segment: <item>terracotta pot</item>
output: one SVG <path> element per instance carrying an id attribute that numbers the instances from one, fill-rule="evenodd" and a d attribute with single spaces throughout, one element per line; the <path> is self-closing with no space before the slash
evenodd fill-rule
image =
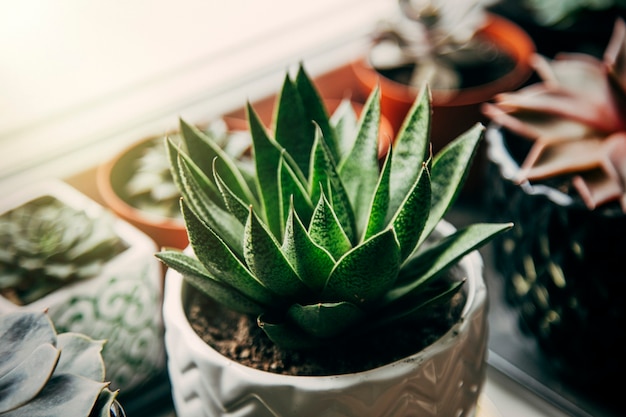
<path id="1" fill-rule="evenodd" d="M 487 121 L 480 111 L 480 104 L 491 99 L 497 93 L 513 90 L 523 84 L 533 73 L 528 61 L 535 50 L 534 42 L 521 28 L 509 20 L 490 13 L 487 24 L 478 34 L 493 41 L 497 46 L 511 55 L 515 62 L 514 68 L 505 75 L 491 82 L 474 87 L 461 89 L 453 92 L 432 90 L 432 98 L 433 114 L 431 124 L 431 141 L 435 153 L 452 140 L 479 121 L 486 125 Z M 366 95 L 378 84 L 381 90 L 381 112 L 388 118 L 397 134 L 406 115 L 417 96 L 418 90 L 385 77 L 370 66 L 367 57 L 351 62 L 351 67 L 361 89 L 361 94 Z M 484 152 L 481 148 L 464 189 L 475 189 L 482 180 L 484 165 Z"/>
<path id="2" fill-rule="evenodd" d="M 96 276 L 64 286 L 26 305 L 18 305 L 0 295 L 0 313 L 23 310 L 47 310 L 58 331 L 71 331 L 85 334 L 96 340 L 107 340 L 102 353 L 106 366 L 107 380 L 111 381 L 111 388 L 128 392 L 141 386 L 163 372 L 165 367 L 165 353 L 163 341 L 163 325 L 160 314 L 162 307 L 162 268 L 154 254 L 158 249 L 149 237 L 122 219 L 114 218 L 114 229 L 127 248 L 106 262 L 103 268 Z M 77 210 L 84 210 L 96 223 L 108 214 L 103 207 L 64 182 L 55 180 L 38 183 L 11 195 L 5 196 L 0 205 L 0 215 L 41 197 L 51 197 Z"/>
<path id="3" fill-rule="evenodd" d="M 440 338 L 424 349 L 406 358 L 372 370 L 349 374 L 329 376 L 289 376 L 266 372 L 246 367 L 223 356 L 202 341 L 189 324 L 185 310 L 190 290 L 180 274 L 170 268 L 166 276 L 166 293 L 163 312 L 166 329 L 165 342 L 169 360 L 168 367 L 176 412 L 179 417 L 262 416 L 340 417 L 397 416 L 417 415 L 424 416 L 473 416 L 485 376 L 487 343 L 487 294 L 480 255 L 476 250 L 459 261 L 458 277 L 466 278 L 466 300 L 461 319 Z M 454 227 L 442 221 L 435 232 L 445 235 L 451 233 Z"/>
<path id="4" fill-rule="evenodd" d="M 148 213 L 129 204 L 126 195 L 125 186 L 136 169 L 135 164 L 146 148 L 155 140 L 160 139 L 159 135 L 143 139 L 130 145 L 97 168 L 96 177 L 97 188 L 104 203 L 119 216 L 144 232 L 156 242 L 158 247 L 172 247 L 182 249 L 188 245 L 188 238 L 183 219 L 169 218 Z"/>

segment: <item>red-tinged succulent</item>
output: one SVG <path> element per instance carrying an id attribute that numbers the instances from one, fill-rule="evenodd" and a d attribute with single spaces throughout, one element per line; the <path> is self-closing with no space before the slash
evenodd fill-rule
<path id="1" fill-rule="evenodd" d="M 589 209 L 617 200 L 626 213 L 626 23 L 621 19 L 617 19 L 611 39 L 602 60 L 585 54 L 563 53 L 550 60 L 538 55 L 533 59 L 533 66 L 542 81 L 513 92 L 499 94 L 492 103 L 484 104 L 483 112 L 496 123 L 513 132 L 534 142 L 519 171 L 516 180 L 520 182 L 529 181 L 533 182 L 564 175 L 572 175 L 572 183 Z"/>

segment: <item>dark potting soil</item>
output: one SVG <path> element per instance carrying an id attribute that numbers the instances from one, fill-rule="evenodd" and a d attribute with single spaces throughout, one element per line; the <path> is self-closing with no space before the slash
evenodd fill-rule
<path id="1" fill-rule="evenodd" d="M 464 295 L 460 292 L 453 298 L 453 302 L 436 307 L 418 320 L 386 327 L 366 337 L 362 336 L 342 343 L 336 343 L 327 348 L 308 351 L 283 351 L 271 342 L 262 330 L 257 326 L 255 317 L 243 315 L 223 308 L 198 292 L 191 291 L 188 317 L 193 328 L 202 339 L 220 353 L 232 360 L 249 367 L 275 373 L 290 375 L 336 375 L 364 371 L 404 358 L 421 350 L 446 333 L 459 318 L 464 304 Z"/>

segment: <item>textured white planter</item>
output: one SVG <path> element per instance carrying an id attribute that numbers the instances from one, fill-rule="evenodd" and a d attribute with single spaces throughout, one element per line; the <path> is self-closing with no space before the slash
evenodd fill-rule
<path id="1" fill-rule="evenodd" d="M 155 243 L 146 235 L 124 221 L 116 219 L 115 229 L 128 248 L 112 259 L 108 263 L 98 276 L 57 290 L 25 306 L 18 306 L 0 295 L 0 314 L 20 309 L 38 310 L 47 309 L 58 331 L 71 331 L 83 333 L 95 339 L 108 340 L 102 352 L 107 371 L 106 380 L 111 382 L 111 388 L 126 392 L 140 385 L 165 369 L 165 353 L 162 339 L 163 327 L 161 314 L 162 304 L 162 271 L 160 263 L 153 254 L 158 251 Z M 60 180 L 40 183 L 13 195 L 5 196 L 0 205 L 0 214 L 11 210 L 41 196 L 51 196 L 72 207 L 85 210 L 96 221 L 105 214 L 103 207 Z"/>
<path id="2" fill-rule="evenodd" d="M 165 340 L 173 398 L 178 417 L 213 417 L 224 416 L 277 417 L 281 416 L 318 417 L 418 416 L 465 417 L 474 415 L 479 394 L 485 378 L 488 329 L 487 324 L 487 293 L 482 270 L 482 259 L 476 250 L 459 263 L 459 276 L 467 279 L 467 301 L 460 321 L 437 341 L 422 351 L 396 362 L 373 370 L 351 374 L 319 377 L 278 375 L 246 367 L 226 358 L 204 343 L 189 325 L 183 306 L 187 293 L 182 276 L 170 268 L 166 275 L 164 308 Z M 448 223 L 442 223 L 437 230 L 446 234 L 454 230 Z"/>

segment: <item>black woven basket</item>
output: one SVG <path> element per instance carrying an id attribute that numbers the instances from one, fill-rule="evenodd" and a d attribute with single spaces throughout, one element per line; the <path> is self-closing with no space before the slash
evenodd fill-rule
<path id="1" fill-rule="evenodd" d="M 580 384 L 597 384 L 626 372 L 626 358 L 624 354 L 624 342 L 626 331 L 626 216 L 616 203 L 590 212 L 569 188 L 567 178 L 551 184 L 532 185 L 526 182 L 519 184 L 512 180 L 531 144 L 528 140 L 517 137 L 495 125 L 489 125 L 486 136 L 488 165 L 486 198 L 491 217 L 497 221 L 514 221 L 515 227 L 494 244 L 494 261 L 505 282 L 505 296 L 508 304 L 518 312 L 522 330 L 534 336 L 540 348 L 556 371 Z"/>

